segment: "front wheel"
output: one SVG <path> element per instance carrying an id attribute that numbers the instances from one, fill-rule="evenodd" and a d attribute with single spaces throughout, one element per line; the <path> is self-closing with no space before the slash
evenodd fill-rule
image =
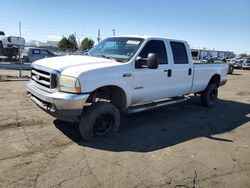
<path id="1" fill-rule="evenodd" d="M 206 88 L 201 94 L 200 99 L 202 105 L 205 106 L 210 107 L 214 106 L 215 102 L 216 103 L 218 95 L 218 88 L 216 84 L 212 83 L 213 84 L 209 84 Z"/>
<path id="2" fill-rule="evenodd" d="M 119 128 L 120 124 L 120 113 L 116 106 L 110 103 L 104 102 L 98 102 L 94 103 L 88 108 L 83 112 L 79 122 L 79 130 L 82 137 L 86 140 L 94 140 L 95 138 L 102 137 L 109 135 L 111 133 L 117 132 Z"/>

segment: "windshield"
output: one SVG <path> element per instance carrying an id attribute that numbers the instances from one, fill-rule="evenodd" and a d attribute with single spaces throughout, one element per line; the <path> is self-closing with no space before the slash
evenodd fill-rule
<path id="1" fill-rule="evenodd" d="M 93 56 L 102 57 L 110 59 L 113 59 L 119 62 L 126 62 L 130 60 L 134 55 L 137 51 L 145 39 L 140 38 L 117 37 L 116 37 L 114 38 L 108 38 L 99 43 L 91 49 L 88 53 L 88 55 Z"/>

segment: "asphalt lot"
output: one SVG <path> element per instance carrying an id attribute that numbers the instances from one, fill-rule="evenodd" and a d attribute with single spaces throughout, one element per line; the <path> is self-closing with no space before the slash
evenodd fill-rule
<path id="1" fill-rule="evenodd" d="M 33 104 L 25 95 L 25 81 L 21 79 L 10 79 L 6 77 L 0 81 L 0 187 L 109 187 L 234 187 L 250 187 L 250 71 L 236 70 L 234 75 L 229 75 L 228 83 L 219 89 L 219 100 L 217 106 L 213 108 L 204 108 L 199 105 L 199 100 L 196 96 L 184 103 L 138 114 L 122 117 L 121 131 L 116 135 L 96 142 L 87 142 L 80 139 L 79 134 L 72 124 L 58 121 L 48 115 Z"/>

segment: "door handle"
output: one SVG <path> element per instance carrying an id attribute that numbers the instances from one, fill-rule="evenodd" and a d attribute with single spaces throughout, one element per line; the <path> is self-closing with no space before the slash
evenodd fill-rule
<path id="1" fill-rule="evenodd" d="M 170 77 L 171 77 L 172 73 L 172 70 L 170 69 L 166 69 L 168 70 L 164 70 L 164 72 L 167 72 L 167 76 Z"/>
<path id="2" fill-rule="evenodd" d="M 188 73 L 188 75 L 191 75 L 192 74 L 192 70 L 193 69 L 189 68 Z"/>

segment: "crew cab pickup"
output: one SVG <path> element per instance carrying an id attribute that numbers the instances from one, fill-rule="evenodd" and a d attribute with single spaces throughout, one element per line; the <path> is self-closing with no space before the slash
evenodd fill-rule
<path id="1" fill-rule="evenodd" d="M 68 56 L 48 58 L 36 61 L 32 65 L 32 70 L 31 79 L 27 84 L 27 92 L 29 96 L 37 105 L 50 114 L 58 119 L 77 122 L 82 137 L 87 140 L 106 135 L 119 129 L 120 121 L 120 112 L 134 113 L 187 100 L 187 95 L 193 93 L 200 96 L 201 104 L 208 107 L 213 106 L 216 102 L 218 91 L 218 87 L 226 83 L 227 79 L 227 70 L 228 68 L 226 63 L 218 64 L 209 63 L 193 64 L 191 52 L 188 43 L 184 41 L 157 37 L 143 36 L 119 36 L 105 39 L 96 45 L 83 56 Z"/>

